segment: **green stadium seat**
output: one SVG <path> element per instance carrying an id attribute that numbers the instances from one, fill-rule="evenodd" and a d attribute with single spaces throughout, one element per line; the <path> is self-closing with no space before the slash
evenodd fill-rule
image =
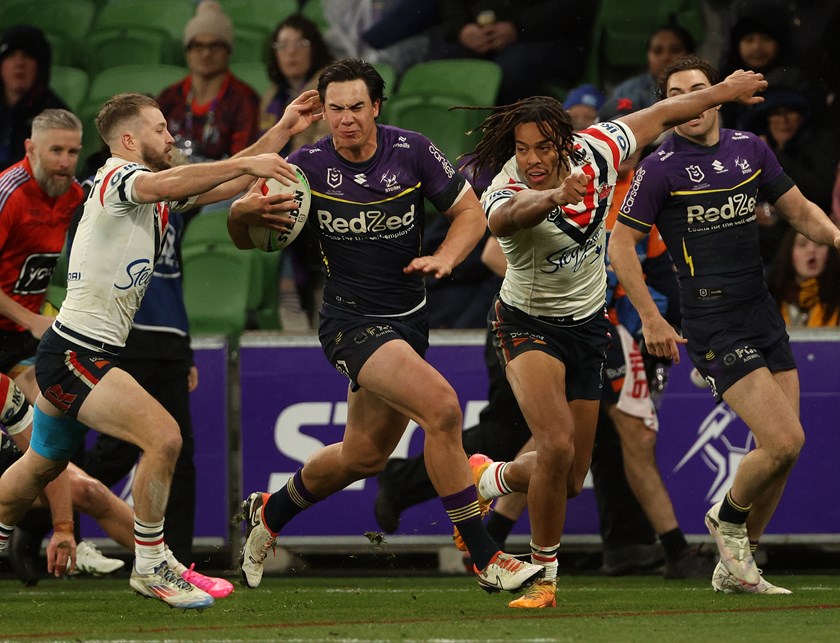
<path id="1" fill-rule="evenodd" d="M 314 22 L 319 28 L 323 35 L 328 30 L 329 26 L 323 7 L 323 0 L 304 0 L 304 4 L 302 10 L 302 14 Z"/>
<path id="2" fill-rule="evenodd" d="M 228 235 L 226 222 L 228 213 L 227 209 L 211 209 L 203 211 L 191 219 L 185 229 L 182 241 L 182 252 L 192 253 L 196 252 L 221 250 L 225 252 L 236 252 L 248 258 L 251 266 L 246 307 L 249 326 L 264 329 L 280 329 L 279 321 L 277 287 L 280 252 L 266 253 L 255 249 L 246 251 L 237 249 Z"/>
<path id="3" fill-rule="evenodd" d="M 396 92 L 400 96 L 427 96 L 444 95 L 452 97 L 466 105 L 494 105 L 502 77 L 501 67 L 491 61 L 467 59 L 451 59 L 446 60 L 422 62 L 409 67 L 403 74 Z"/>
<path id="4" fill-rule="evenodd" d="M 94 31 L 110 29 L 157 28 L 167 33 L 169 37 L 169 60 L 179 63 L 183 60 L 183 34 L 186 23 L 194 16 L 196 4 L 192 0 L 115 0 L 103 5 L 97 14 L 93 27 Z"/>
<path id="5" fill-rule="evenodd" d="M 467 135 L 467 131 L 477 126 L 488 113 L 480 110 L 449 110 L 454 106 L 490 106 L 495 104 L 502 77 L 501 67 L 490 61 L 464 59 L 421 62 L 406 70 L 401 79 L 396 92 L 386 104 L 386 114 L 387 122 L 396 126 L 419 131 L 431 139 L 453 163 L 458 155 L 470 150 L 475 145 Z"/>
<path id="6" fill-rule="evenodd" d="M 298 0 L 220 0 L 223 9 L 231 19 L 235 28 L 245 27 L 262 32 L 267 37 L 278 24 L 291 14 L 298 13 Z"/>
<path id="7" fill-rule="evenodd" d="M 95 76 L 104 69 L 129 65 L 149 64 L 154 65 L 169 63 L 171 59 L 169 34 L 162 29 L 150 28 L 109 28 L 96 31 L 88 37 L 86 45 L 86 68 L 91 76 Z"/>
<path id="8" fill-rule="evenodd" d="M 265 64 L 261 62 L 245 62 L 233 63 L 230 64 L 230 69 L 233 75 L 249 85 L 261 96 L 270 88 L 271 82 L 268 76 Z"/>
<path id="9" fill-rule="evenodd" d="M 156 96 L 166 87 L 184 78 L 189 73 L 186 69 L 172 65 L 130 65 L 107 68 L 92 78 L 87 104 L 97 104 L 100 108 L 102 103 L 117 93 L 128 92 L 142 93 Z"/>
<path id="10" fill-rule="evenodd" d="M 385 85 L 385 95 L 386 99 L 382 105 L 380 111 L 379 122 L 384 123 L 391 123 L 388 119 L 388 106 L 391 98 L 394 94 L 397 82 L 397 72 L 395 68 L 387 63 L 378 62 L 376 63 L 371 63 L 383 78 Z"/>
<path id="11" fill-rule="evenodd" d="M 90 83 L 89 77 L 86 71 L 72 67 L 53 65 L 50 72 L 50 87 L 68 106 L 73 112 L 77 113 L 87 97 Z"/>
<path id="12" fill-rule="evenodd" d="M 467 132 L 477 124 L 475 113 L 465 110 L 457 110 L 449 111 L 450 106 L 460 104 L 458 97 L 440 95 L 427 97 L 399 95 L 392 100 L 386 102 L 388 123 L 398 127 L 419 132 L 428 137 L 444 154 L 453 164 L 459 155 L 471 150 L 475 143 Z"/>
<path id="13" fill-rule="evenodd" d="M 705 30 L 702 6 L 700 0 L 662 0 L 658 2 L 634 3 L 623 0 L 602 0 L 598 14 L 590 48 L 590 59 L 583 82 L 592 82 L 597 85 L 617 83 L 630 76 L 644 71 L 647 66 L 647 41 L 654 30 L 667 23 L 672 16 L 676 22 L 687 29 L 698 43 L 702 42 Z"/>
<path id="14" fill-rule="evenodd" d="M 55 58 L 65 64 L 72 61 L 72 52 L 80 49 L 92 25 L 96 9 L 94 2 L 90 0 L 29 0 L 24 2 L 4 0 L 0 3 L 0 27 L 5 28 L 17 24 L 29 24 L 40 28 L 51 42 L 66 41 L 68 50 L 61 52 L 62 58 Z"/>
<path id="15" fill-rule="evenodd" d="M 205 209 L 189 220 L 184 231 L 182 241 L 182 247 L 201 247 L 219 245 L 235 248 L 227 230 L 228 209 Z"/>
<path id="16" fill-rule="evenodd" d="M 193 335 L 220 334 L 228 336 L 233 344 L 237 343 L 239 335 L 246 327 L 250 281 L 252 272 L 252 259 L 247 253 L 234 249 L 218 247 L 195 247 L 182 249 L 184 284 L 184 298 Z"/>
<path id="17" fill-rule="evenodd" d="M 264 60 L 265 52 L 269 35 L 266 31 L 249 26 L 244 27 L 236 26 L 234 32 L 233 50 L 230 59 L 231 63 L 258 63 Z"/>

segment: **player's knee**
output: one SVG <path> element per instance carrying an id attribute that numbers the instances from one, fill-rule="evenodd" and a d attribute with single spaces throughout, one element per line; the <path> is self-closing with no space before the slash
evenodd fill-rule
<path id="1" fill-rule="evenodd" d="M 544 465 L 558 472 L 569 471 L 574 459 L 575 451 L 574 442 L 571 436 L 563 435 L 555 435 L 537 445 L 538 460 L 543 461 Z"/>
<path id="2" fill-rule="evenodd" d="M 779 468 L 788 468 L 795 464 L 804 445 L 804 432 L 801 430 L 792 430 L 787 432 L 774 441 L 772 455 Z"/>
<path id="3" fill-rule="evenodd" d="M 168 461 L 176 461 L 179 456 L 182 446 L 182 439 L 177 424 L 174 420 L 162 426 L 161 429 L 152 441 L 155 450 L 164 458 Z M 144 449 L 147 453 L 149 449 Z"/>
<path id="4" fill-rule="evenodd" d="M 439 433 L 453 436 L 459 436 L 462 430 L 463 418 L 460 406 L 453 390 L 450 394 L 443 395 L 433 408 L 428 411 L 425 429 L 427 433 Z"/>
<path id="5" fill-rule="evenodd" d="M 107 503 L 107 497 L 110 493 L 103 483 L 95 479 L 84 476 L 73 481 L 72 493 L 74 509 L 87 514 L 96 516 L 101 513 Z"/>

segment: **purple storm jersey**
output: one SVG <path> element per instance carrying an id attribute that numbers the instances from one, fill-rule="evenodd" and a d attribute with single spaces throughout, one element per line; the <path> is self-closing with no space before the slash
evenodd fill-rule
<path id="1" fill-rule="evenodd" d="M 633 182 L 620 209 L 618 221 L 641 232 L 648 232 L 655 223 L 677 267 L 683 315 L 687 316 L 728 309 L 760 299 L 767 293 L 759 250 L 758 226 L 754 210 L 758 196 L 772 204 L 794 185 L 765 143 L 752 133 L 721 129 L 719 143 L 712 146 L 697 145 L 674 133 L 637 167 Z"/>
<path id="2" fill-rule="evenodd" d="M 424 277 L 419 274 L 404 274 L 403 269 L 421 253 L 425 197 L 442 213 L 452 207 L 465 189 L 471 189 L 436 146 L 421 134 L 380 124 L 377 128 L 377 149 L 372 158 L 362 163 L 351 163 L 335 151 L 331 135 L 291 153 L 288 160 L 301 168 L 307 176 L 312 192 L 312 201 L 307 223 L 317 236 L 326 274 L 324 302 L 346 310 L 374 316 L 398 316 L 420 308 L 425 300 Z"/>

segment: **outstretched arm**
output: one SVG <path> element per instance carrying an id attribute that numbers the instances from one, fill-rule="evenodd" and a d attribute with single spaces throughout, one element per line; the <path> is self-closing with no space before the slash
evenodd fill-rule
<path id="1" fill-rule="evenodd" d="M 231 158 L 239 158 L 279 152 L 293 136 L 305 130 L 313 123 L 323 119 L 323 111 L 317 90 L 306 90 L 287 106 L 281 119 L 257 141 Z M 244 175 L 226 182 L 199 196 L 195 203 L 199 206 L 232 198 L 247 190 L 253 181 L 254 176 Z M 292 181 L 280 179 L 282 183 L 289 185 L 297 180 L 287 166 L 289 174 L 282 174 L 287 179 L 291 176 Z"/>
<path id="2" fill-rule="evenodd" d="M 469 184 L 465 185 L 460 197 L 451 208 L 443 213 L 452 222 L 445 238 L 433 255 L 428 255 L 415 258 L 403 270 L 406 274 L 418 272 L 428 275 L 432 275 L 437 279 L 442 279 L 450 275 L 453 269 L 462 262 L 482 238 L 486 228 L 484 212 L 474 192 Z"/>
<path id="3" fill-rule="evenodd" d="M 661 134 L 668 129 L 697 117 L 708 109 L 729 102 L 738 102 L 750 105 L 763 102 L 764 98 L 755 94 L 766 89 L 767 83 L 761 73 L 739 70 L 734 72 L 723 81 L 715 85 L 666 98 L 647 108 L 617 119 L 631 128 L 637 143 L 637 150 L 651 143 Z"/>
<path id="4" fill-rule="evenodd" d="M 798 187 L 794 186 L 779 198 L 773 205 L 790 223 L 800 233 L 815 242 L 840 248 L 840 231 L 827 214 L 814 203 L 804 197 Z"/>
<path id="5" fill-rule="evenodd" d="M 645 344 L 652 355 L 673 360 L 675 364 L 679 362 L 678 344 L 687 343 L 662 316 L 648 289 L 636 249 L 636 244 L 644 238 L 645 234 L 616 221 L 610 236 L 608 251 L 611 265 L 624 289 L 642 321 Z"/>
<path id="6" fill-rule="evenodd" d="M 518 230 L 532 228 L 542 222 L 555 207 L 578 203 L 584 198 L 589 179 L 580 168 L 574 168 L 559 187 L 548 190 L 536 190 L 530 189 L 522 190 L 491 211 L 489 218 L 489 226 L 494 235 L 498 237 L 510 236 Z"/>

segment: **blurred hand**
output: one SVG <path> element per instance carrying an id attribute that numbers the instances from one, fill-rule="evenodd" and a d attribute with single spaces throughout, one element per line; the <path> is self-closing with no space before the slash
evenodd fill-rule
<path id="1" fill-rule="evenodd" d="M 303 92 L 287 106 L 282 117 L 274 127 L 285 131 L 290 137 L 307 129 L 311 123 L 324 119 L 324 111 L 317 90 L 312 89 Z"/>
<path id="2" fill-rule="evenodd" d="M 564 180 L 560 187 L 556 188 L 552 196 L 555 203 L 562 205 L 578 204 L 582 201 L 586 194 L 588 185 L 590 181 L 590 177 L 585 174 L 582 168 L 574 167 L 571 172 Z"/>
<path id="3" fill-rule="evenodd" d="M 273 153 L 266 153 L 255 156 L 243 158 L 247 165 L 246 173 L 256 177 L 273 178 L 279 181 L 285 185 L 293 185 L 298 183 L 297 176 L 290 166 L 279 154 Z"/>
<path id="4" fill-rule="evenodd" d="M 42 315 L 36 315 L 33 320 L 28 330 L 36 339 L 40 339 L 43 335 L 51 326 L 54 320 L 53 318 Z"/>
<path id="5" fill-rule="evenodd" d="M 487 28 L 492 49 L 498 51 L 504 50 L 518 41 L 518 32 L 514 23 L 507 21 L 492 23 Z"/>
<path id="6" fill-rule="evenodd" d="M 199 373 L 197 367 L 193 365 L 190 368 L 188 376 L 188 392 L 192 392 L 197 389 L 199 380 L 198 377 Z"/>
<path id="7" fill-rule="evenodd" d="M 493 49 L 492 37 L 489 31 L 490 27 L 482 27 L 475 23 L 471 23 L 464 26 L 459 33 L 458 40 L 464 47 L 477 53 L 482 55 L 487 53 Z"/>
<path id="8" fill-rule="evenodd" d="M 418 272 L 425 275 L 431 275 L 438 279 L 442 279 L 449 276 L 452 272 L 453 267 L 448 261 L 439 256 L 422 256 L 412 260 L 408 266 L 403 269 L 404 273 L 409 274 Z"/>
<path id="9" fill-rule="evenodd" d="M 71 526 L 68 532 L 62 529 L 55 529 L 46 549 L 48 572 L 54 574 L 54 576 L 59 577 L 75 569 L 76 557 L 76 544 Z"/>
<path id="10" fill-rule="evenodd" d="M 765 99 L 761 96 L 757 96 L 756 93 L 766 90 L 768 84 L 763 75 L 757 72 L 741 70 L 737 70 L 724 79 L 724 84 L 728 86 L 734 93 L 731 101 L 751 105 L 761 103 Z"/>
<path id="11" fill-rule="evenodd" d="M 299 205 L 294 199 L 294 193 L 263 195 L 262 190 L 266 180 L 262 178 L 255 182 L 249 190 L 232 204 L 229 215 L 234 221 L 251 226 L 267 227 L 279 231 L 287 231 L 291 229 L 295 221 L 288 213 L 296 209 Z"/>

